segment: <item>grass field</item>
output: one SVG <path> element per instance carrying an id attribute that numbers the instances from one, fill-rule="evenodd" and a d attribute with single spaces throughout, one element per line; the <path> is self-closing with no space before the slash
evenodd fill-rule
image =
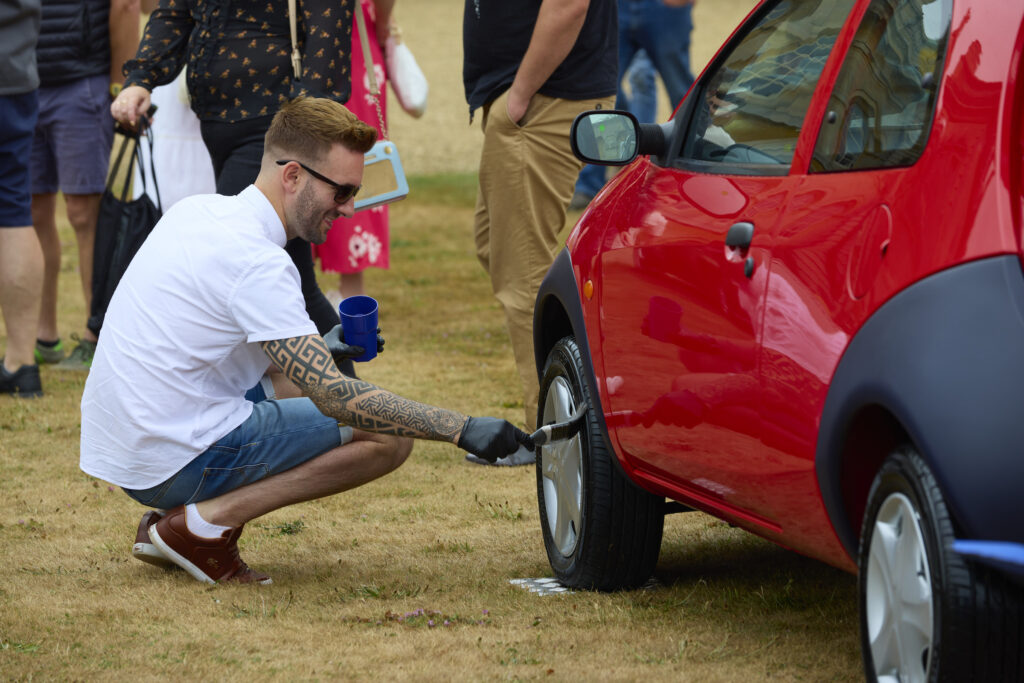
<path id="1" fill-rule="evenodd" d="M 643 590 L 612 594 L 578 593 L 541 597 L 510 584 L 510 579 L 551 576 L 540 535 L 533 468 L 485 468 L 467 464 L 454 446 L 420 442 L 406 465 L 390 476 L 345 494 L 280 510 L 250 524 L 241 542 L 243 558 L 276 580 L 269 587 L 203 586 L 180 571 L 159 570 L 131 559 L 129 550 L 142 509 L 121 491 L 78 470 L 79 403 L 84 377 L 43 368 L 46 397 L 31 402 L 0 397 L 0 677 L 5 680 L 350 680 L 650 680 L 654 681 L 857 680 L 860 676 L 854 577 L 776 547 L 698 512 L 670 516 L 654 581 Z M 411 398 L 467 412 L 521 420 L 522 405 L 501 314 L 473 254 L 471 231 L 475 178 L 463 162 L 474 155 L 472 145 L 441 167 L 433 166 L 424 119 L 401 126 L 395 113 L 395 140 L 403 130 L 414 176 L 411 197 L 392 209 L 392 269 L 367 274 L 367 288 L 380 302 L 386 352 L 359 370 L 363 377 Z M 399 17 L 433 84 L 431 111 L 459 110 L 458 138 L 475 139 L 479 131 L 467 131 L 458 93 L 446 90 L 432 54 L 412 39 L 443 20 L 459 22 L 459 1 L 400 3 Z M 60 323 L 66 335 L 84 320 L 71 231 L 65 224 Z M 720 13 L 742 16 L 751 3 L 720 2 Z M 452 44 L 457 45 L 458 24 L 445 26 Z M 713 2 L 700 0 L 698 11 L 711 13 Z"/>

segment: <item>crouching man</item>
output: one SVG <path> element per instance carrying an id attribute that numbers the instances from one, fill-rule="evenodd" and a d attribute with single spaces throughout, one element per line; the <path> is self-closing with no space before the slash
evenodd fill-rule
<path id="1" fill-rule="evenodd" d="M 82 400 L 81 469 L 119 486 L 138 502 L 155 509 L 142 517 L 133 554 L 149 563 L 175 563 L 200 581 L 270 582 L 270 577 L 247 566 L 238 555 L 237 541 L 246 523 L 275 509 L 354 488 L 393 471 L 408 458 L 414 438 L 446 441 L 494 461 L 530 444 L 530 437 L 502 419 L 465 415 L 415 402 L 339 372 L 331 352 L 344 355 L 346 346 L 335 338 L 330 349 L 306 313 L 298 274 L 283 245 L 294 236 L 322 244 L 333 219 L 354 214 L 354 197 L 362 179 L 364 157 L 377 134 L 336 101 L 303 97 L 281 107 L 267 132 L 261 169 L 254 184 L 235 197 L 204 195 L 180 201 L 161 220 L 127 269 L 110 303 Z M 273 365 L 280 373 L 265 374 Z"/>

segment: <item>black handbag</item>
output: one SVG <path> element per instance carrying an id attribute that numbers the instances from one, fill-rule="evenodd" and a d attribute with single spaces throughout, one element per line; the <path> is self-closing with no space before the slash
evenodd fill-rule
<path id="1" fill-rule="evenodd" d="M 132 259 L 162 215 L 159 193 L 153 162 L 153 139 L 148 133 L 148 119 L 143 116 L 139 126 L 142 133 L 117 128 L 123 137 L 117 156 L 109 172 L 99 209 L 94 246 L 91 307 L 87 326 L 94 334 L 99 335 L 107 308 L 118 284 Z M 147 176 L 139 148 L 144 137 L 149 145 L 149 174 L 155 190 L 156 205 L 147 193 Z M 137 160 L 143 191 L 137 199 L 127 200 Z M 120 176 L 125 178 L 119 196 L 115 192 L 115 180 Z M 121 166 L 126 162 L 127 166 L 122 175 Z M 132 152 L 125 155 L 130 143 Z"/>

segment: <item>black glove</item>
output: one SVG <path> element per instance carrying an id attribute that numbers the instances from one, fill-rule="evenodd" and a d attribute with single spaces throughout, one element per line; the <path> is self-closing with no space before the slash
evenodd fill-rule
<path id="1" fill-rule="evenodd" d="M 533 451 L 535 447 L 532 438 L 506 420 L 488 417 L 470 417 L 464 426 L 457 445 L 464 450 L 492 463 L 501 458 L 512 454 L 522 445 Z"/>
<path id="2" fill-rule="evenodd" d="M 354 345 L 349 345 L 344 342 L 344 333 L 342 324 L 338 324 L 331 329 L 323 338 L 336 364 L 340 365 L 344 360 L 358 357 L 363 354 L 365 350 L 362 346 Z M 385 341 L 380 334 L 380 327 L 377 330 L 377 352 L 382 353 Z"/>

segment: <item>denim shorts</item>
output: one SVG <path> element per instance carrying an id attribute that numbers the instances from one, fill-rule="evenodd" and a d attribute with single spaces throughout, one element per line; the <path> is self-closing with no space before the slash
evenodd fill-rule
<path id="1" fill-rule="evenodd" d="M 107 75 L 85 77 L 68 83 L 39 88 L 39 114 L 31 155 L 32 194 L 46 194 L 61 191 L 67 194 L 101 194 L 105 187 L 115 123 L 110 112 L 109 79 Z"/>
<path id="2" fill-rule="evenodd" d="M 29 159 L 37 117 L 37 92 L 33 91 L 25 94 L 0 96 L 0 228 L 32 226 Z"/>
<path id="3" fill-rule="evenodd" d="M 163 483 L 146 490 L 124 490 L 130 497 L 147 506 L 165 509 L 210 499 L 292 468 L 352 440 L 352 428 L 339 425 L 335 419 L 322 415 L 309 398 L 294 398 L 278 400 L 263 400 L 264 393 L 259 385 L 245 396 L 255 402 L 252 416 Z"/>

